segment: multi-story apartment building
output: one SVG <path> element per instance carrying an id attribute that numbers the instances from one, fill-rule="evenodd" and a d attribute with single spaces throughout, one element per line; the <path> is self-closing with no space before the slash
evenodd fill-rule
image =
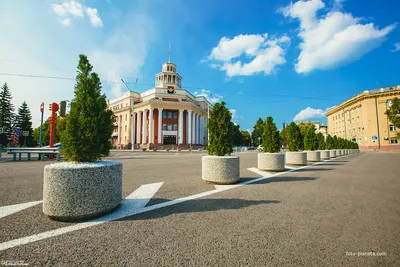
<path id="1" fill-rule="evenodd" d="M 208 139 L 207 132 L 208 115 L 210 104 L 204 96 L 195 96 L 186 90 L 181 88 L 181 82 L 182 78 L 176 71 L 176 64 L 168 62 L 162 65 L 162 72 L 155 75 L 155 87 L 141 93 L 133 92 L 128 92 L 119 97 L 108 102 L 108 108 L 114 112 L 115 116 L 113 139 L 113 145 L 117 147 L 125 146 L 131 143 L 132 127 L 134 130 L 134 141 L 135 147 L 145 147 L 167 145 L 192 146 L 201 146 L 206 144 Z M 131 119 L 132 105 L 134 106 L 133 110 L 134 116 L 134 126 Z"/>
<path id="2" fill-rule="evenodd" d="M 399 130 L 391 124 L 385 112 L 391 104 L 391 100 L 395 97 L 400 97 L 400 85 L 393 86 L 371 90 L 367 90 L 330 109 L 326 113 L 328 124 L 329 134 L 333 136 L 335 135 L 358 143 L 361 150 L 400 150 L 399 140 L 397 136 Z"/>

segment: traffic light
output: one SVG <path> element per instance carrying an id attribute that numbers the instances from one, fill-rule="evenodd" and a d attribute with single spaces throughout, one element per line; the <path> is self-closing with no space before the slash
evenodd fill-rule
<path id="1" fill-rule="evenodd" d="M 60 115 L 61 117 L 65 117 L 66 111 L 66 101 L 61 101 L 60 104 Z"/>

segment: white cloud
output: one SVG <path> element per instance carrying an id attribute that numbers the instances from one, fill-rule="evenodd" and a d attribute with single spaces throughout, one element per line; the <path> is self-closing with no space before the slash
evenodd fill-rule
<path id="1" fill-rule="evenodd" d="M 300 23 L 300 27 L 299 36 L 302 41 L 300 45 L 301 52 L 295 65 L 295 69 L 297 73 L 308 73 L 316 69 L 327 69 L 355 61 L 362 57 L 365 54 L 378 47 L 386 38 L 386 36 L 396 27 L 395 23 L 382 29 L 378 29 L 373 23 L 365 24 L 360 23 L 361 18 L 353 17 L 352 14 L 339 11 L 334 11 L 330 12 L 318 19 L 317 16 L 317 11 L 324 8 L 325 4 L 320 0 L 311 0 L 306 2 L 302 0 L 281 9 L 284 16 L 299 19 Z M 342 7 L 342 1 L 336 1 L 336 7 Z"/>
<path id="2" fill-rule="evenodd" d="M 212 104 L 214 104 L 220 101 L 223 97 L 223 96 L 216 94 L 215 93 L 213 97 L 213 95 L 210 90 L 202 89 L 200 92 L 196 91 L 192 94 L 194 95 L 197 96 L 203 96 Z"/>
<path id="3" fill-rule="evenodd" d="M 96 8 L 92 8 L 88 7 L 86 10 L 87 13 L 90 19 L 91 24 L 95 27 L 99 27 L 103 26 L 103 24 L 100 18 L 99 19 L 98 13 Z"/>
<path id="4" fill-rule="evenodd" d="M 61 19 L 61 23 L 66 26 L 71 26 L 71 20 L 67 18 L 62 20 Z"/>
<path id="5" fill-rule="evenodd" d="M 311 119 L 316 118 L 321 118 L 325 117 L 325 113 L 332 108 L 328 108 L 324 110 L 320 109 L 316 109 L 309 107 L 307 107 L 299 112 L 293 119 L 295 121 L 302 121 Z"/>
<path id="6" fill-rule="evenodd" d="M 64 25 L 69 27 L 72 23 L 71 18 L 74 17 L 85 17 L 85 11 L 89 18 L 91 25 L 95 27 L 99 27 L 104 26 L 99 16 L 96 8 L 88 7 L 77 2 L 73 0 L 69 0 L 71 1 L 66 1 L 60 4 L 52 4 L 51 7 L 54 13 L 60 17 L 65 19 L 59 21 Z"/>
<path id="7" fill-rule="evenodd" d="M 395 48 L 392 50 L 390 51 L 395 52 L 400 51 L 400 42 L 398 42 L 394 44 Z"/>
<path id="8" fill-rule="evenodd" d="M 54 12 L 59 16 L 64 16 L 68 14 L 70 14 L 74 16 L 83 17 L 84 15 L 83 8 L 82 4 L 79 3 L 72 0 L 71 1 L 67 1 L 61 4 L 52 4 L 51 6 Z"/>
<path id="9" fill-rule="evenodd" d="M 271 75 L 278 65 L 286 63 L 284 45 L 290 42 L 290 38 L 286 36 L 276 39 L 268 39 L 268 33 L 262 34 L 245 35 L 241 34 L 231 39 L 227 37 L 222 37 L 217 46 L 213 48 L 211 54 L 208 56 L 208 60 L 214 60 L 218 62 L 210 64 L 210 67 L 219 69 L 225 71 L 228 77 L 237 76 L 249 76 L 263 72 L 267 75 Z M 244 54 L 250 61 L 248 62 L 243 62 L 237 58 Z M 238 59 L 235 62 L 234 59 Z"/>

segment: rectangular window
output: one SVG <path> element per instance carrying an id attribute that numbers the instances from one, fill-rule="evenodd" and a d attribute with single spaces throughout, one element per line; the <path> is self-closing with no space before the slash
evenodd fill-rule
<path id="1" fill-rule="evenodd" d="M 397 131 L 396 130 L 396 127 L 393 125 L 388 126 L 390 127 L 390 131 L 393 132 Z"/>
<path id="2" fill-rule="evenodd" d="M 361 131 L 361 128 L 359 126 L 358 128 L 358 133 L 362 132 Z"/>
<path id="3" fill-rule="evenodd" d="M 168 119 L 171 119 L 172 117 L 172 113 L 170 112 L 168 112 Z"/>
<path id="4" fill-rule="evenodd" d="M 168 124 L 168 131 L 172 131 L 172 124 Z"/>
<path id="5" fill-rule="evenodd" d="M 166 111 L 163 111 L 162 114 L 162 118 L 166 118 Z"/>
<path id="6" fill-rule="evenodd" d="M 360 137 L 358 143 L 361 144 L 362 144 L 362 139 Z"/>
<path id="7" fill-rule="evenodd" d="M 127 114 L 125 114 L 125 121 L 127 121 Z"/>
<path id="8" fill-rule="evenodd" d="M 166 129 L 167 131 L 166 124 L 163 124 L 162 129 L 163 130 L 165 131 Z"/>
<path id="9" fill-rule="evenodd" d="M 391 144 L 398 144 L 398 138 L 391 138 L 390 141 Z"/>
<path id="10" fill-rule="evenodd" d="M 177 124 L 174 124 L 174 129 L 173 127 L 174 131 L 175 131 L 179 130 L 177 128 Z"/>
<path id="11" fill-rule="evenodd" d="M 125 132 L 127 132 L 127 125 L 125 125 Z"/>
<path id="12" fill-rule="evenodd" d="M 174 112 L 173 115 L 174 119 L 177 119 L 177 112 Z"/>

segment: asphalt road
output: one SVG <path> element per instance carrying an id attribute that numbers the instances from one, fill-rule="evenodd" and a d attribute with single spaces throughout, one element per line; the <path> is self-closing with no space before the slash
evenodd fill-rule
<path id="1" fill-rule="evenodd" d="M 133 216 L 0 251 L 0 264 L 14 262 L 25 263 L 31 266 L 345 266 L 400 266 L 400 186 L 399 171 L 400 154 L 386 153 L 361 153 L 276 176 L 235 188 L 215 193 Z M 201 153 L 164 155 L 147 153 L 130 153 L 111 158 L 124 162 L 123 193 L 124 198 L 143 184 L 165 182 L 147 205 L 149 206 L 213 190 L 215 185 L 204 183 L 201 179 Z M 0 206 L 42 200 L 43 167 L 51 162 L 0 162 Z M 0 219 L 0 243 L 56 229 L 73 224 L 50 221 L 41 214 L 41 204 Z M 256 167 L 256 152 L 240 152 L 242 182 L 262 177 L 246 168 Z M 380 253 L 386 256 L 367 256 L 369 252 Z"/>

